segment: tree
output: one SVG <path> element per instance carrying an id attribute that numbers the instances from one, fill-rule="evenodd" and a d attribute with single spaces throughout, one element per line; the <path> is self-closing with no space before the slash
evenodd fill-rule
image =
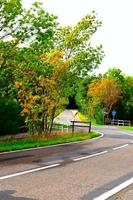
<path id="1" fill-rule="evenodd" d="M 116 106 L 116 110 L 118 114 L 118 116 L 120 119 L 131 120 L 132 122 L 133 116 L 133 77 L 131 76 L 127 76 L 129 77 L 125 77 L 125 83 L 122 90 L 122 97 L 119 102 L 120 103 Z"/>
<path id="2" fill-rule="evenodd" d="M 22 6 L 22 0 L 0 0 L 0 40 L 6 40 L 8 39 L 16 41 L 16 45 L 24 43 L 28 41 L 28 43 L 39 42 L 43 38 L 45 45 L 45 38 L 49 39 L 50 41 L 50 38 L 53 38 L 54 31 L 53 26 L 54 28 L 57 24 L 55 20 L 57 17 L 48 13 L 42 8 L 42 4 L 38 2 L 33 3 L 32 7 L 28 10 L 25 10 Z"/>
<path id="3" fill-rule="evenodd" d="M 101 22 L 97 20 L 95 11 L 90 14 L 84 17 L 73 27 L 67 26 L 69 27 L 60 28 L 58 32 L 57 33 L 57 41 L 56 45 L 58 49 L 62 49 L 65 53 L 64 58 L 67 59 L 65 60 L 70 59 L 70 66 L 69 66 L 72 73 L 79 77 L 80 76 L 88 76 L 89 72 L 98 67 L 98 66 L 101 62 L 104 56 L 103 50 L 101 45 L 94 47 L 91 46 L 91 44 L 90 40 L 93 35 L 102 24 Z"/>
<path id="4" fill-rule="evenodd" d="M 93 104 L 97 105 L 96 106 L 100 104 L 103 105 L 104 108 L 106 112 L 110 113 L 110 112 L 115 104 L 117 103 L 120 98 L 121 94 L 121 91 L 119 86 L 116 80 L 114 79 L 102 78 L 102 79 L 95 81 L 92 82 L 89 86 L 88 95 L 92 100 Z"/>
<path id="5" fill-rule="evenodd" d="M 125 76 L 119 68 L 113 67 L 115 68 L 111 68 L 102 76 L 106 78 L 111 78 L 116 79 L 122 91 L 123 89 L 124 91 L 125 83 Z"/>
<path id="6" fill-rule="evenodd" d="M 0 0 L 0 40 L 5 39 L 9 37 L 14 36 L 17 31 L 18 33 L 18 26 L 20 29 L 20 22 L 22 18 L 23 12 L 21 2 L 21 0 Z"/>
<path id="7" fill-rule="evenodd" d="M 34 64 L 35 68 L 43 62 L 37 58 L 40 53 L 48 52 L 53 48 L 54 36 L 57 24 L 55 16 L 48 13 L 43 9 L 40 3 L 34 3 L 31 9 L 27 10 L 24 10 L 21 3 L 21 0 L 0 0 L 0 98 L 5 99 L 6 102 L 8 97 L 14 106 L 16 102 L 20 103 L 18 97 L 16 93 L 16 87 L 14 87 L 15 80 L 18 73 L 22 74 L 24 72 L 20 72 L 20 67 L 21 70 L 25 69 L 30 71 Z M 5 107 L 6 110 L 9 106 L 7 108 Z"/>
<path id="8" fill-rule="evenodd" d="M 75 96 L 76 102 L 80 111 L 87 115 L 88 113 L 88 94 L 87 96 L 88 90 L 88 86 L 92 81 L 101 78 L 98 76 L 94 75 L 90 75 L 89 77 L 89 75 L 85 77 L 80 77 L 80 81 L 78 81 L 77 85 L 76 94 Z"/>
<path id="9" fill-rule="evenodd" d="M 21 0 L 0 0 L 0 75 L 1 79 L 0 88 L 2 95 L 8 95 L 11 90 L 13 84 L 14 76 L 14 72 L 18 66 L 19 62 L 25 61 L 29 59 L 35 60 L 35 56 L 32 57 L 31 50 L 29 56 L 27 46 L 31 46 L 33 53 L 37 55 L 46 52 L 50 51 L 53 47 L 54 41 L 54 36 L 57 25 L 56 18 L 55 16 L 48 13 L 43 9 L 41 3 L 37 3 L 37 2 L 32 5 L 31 9 L 25 11 L 22 6 Z"/>
<path id="10" fill-rule="evenodd" d="M 90 40 L 93 35 L 102 24 L 101 22 L 97 20 L 95 11 L 84 17 L 73 27 L 68 26 L 66 27 L 60 28 L 57 32 L 57 37 L 56 48 L 57 48 L 64 51 L 64 58 L 65 60 L 69 59 L 69 70 L 71 78 L 71 89 L 70 93 L 72 98 L 75 98 L 76 103 L 79 107 L 80 109 L 85 110 L 86 110 L 86 96 L 87 86 L 86 80 L 91 78 L 90 77 L 90 72 L 92 72 L 101 63 L 104 56 L 104 53 L 102 49 L 102 45 L 101 45 L 94 47 L 91 44 L 91 40 Z"/>
<path id="11" fill-rule="evenodd" d="M 30 68 L 22 64 L 19 69 L 16 73 L 16 78 L 15 85 L 17 89 L 18 93 L 18 100 L 23 108 L 22 113 L 26 118 L 26 122 L 29 127 L 32 134 L 42 134 L 49 135 L 51 132 L 54 118 L 58 110 L 61 106 L 65 104 L 65 96 L 68 96 L 66 91 L 68 83 L 69 78 L 67 70 L 67 62 L 62 59 L 63 53 L 58 51 L 54 51 L 46 54 L 39 55 L 38 59 L 42 61 L 41 64 L 36 67 L 32 67 Z"/>
<path id="12" fill-rule="evenodd" d="M 46 48 L 43 44 L 43 38 L 36 42 L 32 43 L 28 51 L 28 57 L 31 59 L 26 59 L 26 64 L 23 60 L 22 68 L 18 71 L 16 81 L 16 86 L 20 88 L 18 88 L 19 100 L 23 102 L 21 104 L 23 108 L 22 113 L 28 117 L 28 122 L 31 121 L 35 128 L 35 131 L 33 131 L 33 125 L 32 128 L 32 132 L 37 132 L 41 132 L 50 133 L 54 117 L 59 108 L 65 103 L 67 99 L 63 97 L 67 97 L 70 95 L 70 91 L 74 91 L 75 84 L 81 79 L 81 71 L 85 72 L 82 76 L 86 74 L 99 63 L 103 56 L 103 53 L 101 47 L 94 49 L 87 43 L 93 33 L 97 30 L 101 23 L 97 21 L 93 12 L 93 16 L 89 15 L 84 18 L 73 28 L 68 27 L 70 31 L 68 32 L 64 29 L 58 29 L 53 40 L 54 42 L 54 48 Z M 86 58 L 91 60 L 86 60 L 83 66 L 84 56 L 80 60 L 80 53 L 86 54 Z M 44 42 L 48 45 L 51 41 L 47 40 Z M 20 78 L 20 71 L 23 72 Z M 26 84 L 22 82 L 26 79 Z M 80 34 L 80 38 L 76 39 Z M 32 53 L 32 49 L 36 50 Z M 35 126 L 35 121 L 37 122 L 36 127 Z M 26 72 L 25 76 L 23 71 Z M 67 66 L 65 68 L 62 66 Z"/>
<path id="13" fill-rule="evenodd" d="M 75 94 L 79 87 L 78 83 L 84 76 L 88 76 L 89 72 L 96 68 L 101 63 L 103 56 L 102 46 L 92 47 L 90 41 L 89 43 L 91 37 L 102 24 L 96 19 L 96 15 L 93 11 L 90 15 L 85 16 L 75 27 L 64 27 L 66 28 L 59 27 L 55 16 L 46 12 L 40 3 L 35 2 L 29 10 L 24 10 L 21 4 L 21 0 L 0 0 L 0 16 L 1 20 L 0 25 L 1 26 L 0 33 L 1 37 L 0 42 L 0 85 L 1 97 L 10 98 L 14 101 L 19 103 L 22 107 L 22 114 L 26 117 L 26 121 L 29 126 L 32 133 L 43 133 L 45 132 L 49 134 L 52 128 L 53 119 L 60 107 L 66 104 L 67 99 L 71 92 Z"/>
<path id="14" fill-rule="evenodd" d="M 1 115 L 0 120 L 0 135 L 13 134 L 15 134 L 19 132 L 20 130 L 20 126 L 21 126 L 23 121 L 20 115 L 21 108 L 20 105 L 19 106 L 17 102 L 14 102 L 8 98 L 9 99 L 4 98 L 0 98 L 0 117 Z"/>
<path id="15" fill-rule="evenodd" d="M 123 98 L 123 102 L 124 112 L 123 117 L 126 119 L 133 120 L 133 76 L 129 76 L 127 77 L 126 77 L 125 81 L 126 83 L 125 88 L 125 92 Z"/>
<path id="16" fill-rule="evenodd" d="M 120 119 L 127 119 L 132 120 L 133 118 L 132 112 L 133 110 L 133 101 L 132 97 L 133 91 L 133 80 L 132 76 L 130 76 L 126 77 L 119 68 L 111 68 L 113 69 L 109 69 L 104 75 L 104 77 L 112 78 L 116 79 L 118 83 L 120 88 L 121 88 L 121 97 L 115 107 L 115 108 L 117 112 L 117 117 Z"/>

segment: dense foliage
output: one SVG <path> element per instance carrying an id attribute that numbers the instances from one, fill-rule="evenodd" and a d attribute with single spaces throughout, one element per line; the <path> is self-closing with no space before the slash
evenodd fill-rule
<path id="1" fill-rule="evenodd" d="M 78 108 L 92 119 L 94 118 L 100 122 L 103 120 L 103 114 L 106 110 L 109 114 L 114 108 L 117 112 L 117 118 L 124 118 L 132 120 L 133 106 L 133 77 L 125 77 L 120 70 L 115 68 L 110 70 L 102 76 L 96 76 L 91 74 L 102 61 L 104 54 L 101 45 L 94 47 L 91 44 L 90 39 L 102 24 L 97 18 L 95 12 L 90 13 L 83 18 L 74 26 L 61 27 L 57 22 L 57 17 L 45 11 L 41 3 L 35 2 L 29 10 L 25 10 L 22 6 L 21 0 L 0 0 L 0 99 L 1 103 L 0 128 L 0 134 L 15 133 L 19 131 L 20 121 L 20 115 L 22 116 L 31 134 L 41 134 L 50 135 L 55 117 L 68 103 L 70 98 L 74 99 Z M 7 127 L 2 126 L 4 120 Z"/>
<path id="2" fill-rule="evenodd" d="M 0 0 L 0 97 L 5 99 L 9 98 L 13 102 L 17 103 L 22 107 L 20 114 L 25 117 L 25 122 L 29 129 L 30 133 L 35 134 L 50 134 L 52 127 L 54 118 L 59 112 L 62 107 L 68 103 L 68 99 L 71 94 L 75 95 L 75 93 L 79 87 L 78 83 L 84 76 L 88 76 L 89 72 L 96 68 L 101 63 L 103 56 L 102 46 L 92 47 L 90 42 L 90 38 L 102 24 L 96 18 L 95 11 L 81 19 L 74 27 L 62 27 L 56 22 L 57 17 L 45 11 L 41 3 L 35 2 L 29 10 L 25 10 L 22 6 L 21 0 Z"/>
<path id="3" fill-rule="evenodd" d="M 0 120 L 0 135 L 11 134 L 16 134 L 19 130 L 20 132 L 20 127 L 22 123 L 23 122 L 21 116 L 20 118 L 20 114 L 19 114 L 21 109 L 19 105 L 16 103 L 10 100 L 5 98 L 1 98 L 0 101 L 0 117 L 1 115 Z"/>
<path id="4" fill-rule="evenodd" d="M 105 74 L 97 76 L 90 76 L 92 77 L 87 79 L 85 78 L 82 82 L 86 83 L 84 88 L 83 85 L 81 90 L 80 88 L 78 95 L 80 98 L 79 103 L 80 101 L 80 109 L 91 119 L 95 121 L 100 124 L 104 122 L 104 117 L 106 117 L 112 119 L 112 111 L 115 110 L 116 114 L 115 118 L 119 119 L 130 120 L 132 123 L 133 117 L 133 76 L 125 76 L 120 69 L 116 68 L 110 68 Z M 85 86 L 87 85 L 88 87 Z"/>

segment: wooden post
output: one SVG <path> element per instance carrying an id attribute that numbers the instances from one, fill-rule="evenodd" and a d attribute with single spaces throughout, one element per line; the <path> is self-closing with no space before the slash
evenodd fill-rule
<path id="1" fill-rule="evenodd" d="M 91 122 L 90 120 L 89 127 L 89 134 L 91 131 Z"/>
<path id="2" fill-rule="evenodd" d="M 72 121 L 72 133 L 74 133 L 74 121 Z"/>

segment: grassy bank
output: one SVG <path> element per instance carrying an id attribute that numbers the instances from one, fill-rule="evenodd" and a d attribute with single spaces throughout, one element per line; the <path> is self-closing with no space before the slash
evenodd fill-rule
<path id="1" fill-rule="evenodd" d="M 77 133 L 71 134 L 73 133 L 62 134 L 62 133 L 55 136 L 47 139 L 48 138 L 36 136 L 32 137 L 28 137 L 21 139 L 17 139 L 13 138 L 6 140 L 0 141 L 0 152 L 16 150 L 18 150 L 30 148 L 45 146 L 59 144 L 66 143 L 70 142 L 81 141 L 93 138 L 100 136 L 100 134 L 96 132 L 93 132 L 89 133 Z"/>
<path id="2" fill-rule="evenodd" d="M 89 119 L 89 117 L 80 112 L 78 112 L 78 116 L 81 121 L 85 121 L 89 123 L 91 121 L 92 124 L 96 126 L 103 126 L 105 124 L 100 124 L 96 123 L 96 119 Z"/>
<path id="3" fill-rule="evenodd" d="M 81 121 L 84 121 L 89 122 L 90 121 L 89 118 L 80 112 L 78 112 L 78 116 Z"/>
<path id="4" fill-rule="evenodd" d="M 128 130 L 133 131 L 133 127 L 129 126 L 122 126 L 119 128 L 126 130 Z"/>

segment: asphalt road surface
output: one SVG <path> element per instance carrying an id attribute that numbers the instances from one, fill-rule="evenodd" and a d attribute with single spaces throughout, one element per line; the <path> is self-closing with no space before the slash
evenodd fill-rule
<path id="1" fill-rule="evenodd" d="M 57 146 L 41 148 L 25 151 L 20 151 L 12 153 L 4 153 L 0 154 L 0 200 L 94 200 L 102 200 L 106 199 L 115 200 L 133 200 L 133 132 L 129 131 L 121 130 L 117 127 L 105 126 L 93 127 L 93 129 L 101 132 L 105 135 L 101 138 L 83 142 L 67 144 Z"/>

